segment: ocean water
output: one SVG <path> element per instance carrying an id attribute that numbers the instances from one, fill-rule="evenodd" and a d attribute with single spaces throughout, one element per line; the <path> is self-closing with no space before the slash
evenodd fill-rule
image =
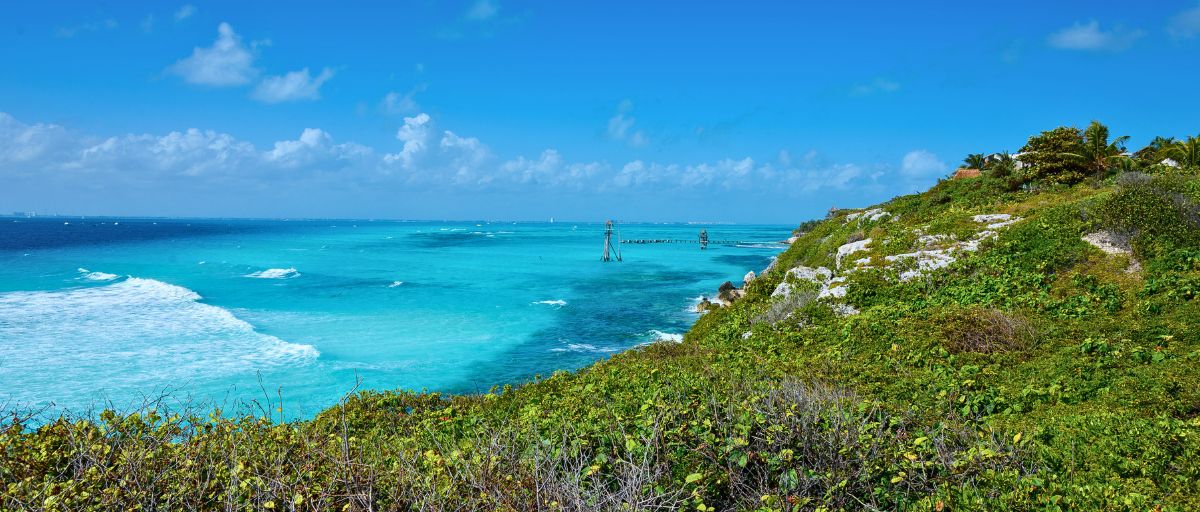
<path id="1" fill-rule="evenodd" d="M 253 401 L 283 401 L 286 417 L 309 417 L 355 388 L 477 392 L 561 370 L 573 370 L 627 348 L 680 334 L 697 318 L 692 308 L 701 294 L 711 296 L 724 280 L 739 282 L 747 270 L 761 271 L 782 248 L 789 226 L 621 224 L 621 236 L 627 239 L 695 239 L 704 226 L 712 239 L 750 242 L 712 245 L 702 252 L 696 244 L 622 244 L 623 262 L 601 263 L 604 225 L 597 223 L 179 220 L 148 219 L 0 218 L 0 409 L 42 406 L 82 413 L 104 406 L 126 409 L 166 393 L 175 401 L 227 408 Z"/>

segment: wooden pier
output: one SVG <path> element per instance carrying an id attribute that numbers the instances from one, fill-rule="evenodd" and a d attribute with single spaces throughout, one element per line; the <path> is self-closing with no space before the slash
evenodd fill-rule
<path id="1" fill-rule="evenodd" d="M 735 240 L 711 240 L 706 228 L 701 230 L 698 237 L 694 239 L 621 239 L 619 229 L 614 221 L 610 220 L 605 223 L 604 242 L 604 247 L 601 261 L 607 262 L 614 261 L 622 261 L 619 245 L 626 244 L 642 245 L 647 244 L 698 244 L 701 250 L 707 249 L 710 244 L 731 246 L 751 244 L 775 244 L 786 245 L 786 242 L 778 241 L 767 241 L 757 240 L 753 241 Z"/>
<path id="2" fill-rule="evenodd" d="M 784 242 L 776 241 L 764 241 L 760 240 L 752 241 L 726 240 L 709 240 L 687 239 L 625 239 L 620 241 L 621 244 L 691 244 L 714 245 L 764 244 L 781 244 Z"/>

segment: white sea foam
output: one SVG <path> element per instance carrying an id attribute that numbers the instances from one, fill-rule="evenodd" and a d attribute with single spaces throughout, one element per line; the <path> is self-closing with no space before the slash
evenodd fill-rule
<path id="1" fill-rule="evenodd" d="M 618 351 L 614 348 L 602 347 L 597 347 L 591 344 L 581 343 L 570 343 L 563 347 L 556 347 L 549 350 L 553 352 L 565 352 L 588 353 L 609 353 Z"/>
<path id="2" fill-rule="evenodd" d="M 402 281 L 393 281 L 392 283 L 388 285 L 389 288 L 393 288 L 398 287 L 404 284 L 404 282 Z"/>
<path id="3" fill-rule="evenodd" d="M 648 333 L 654 337 L 656 341 L 679 343 L 683 341 L 683 334 L 677 333 L 669 333 L 657 330 L 652 330 Z"/>
<path id="4" fill-rule="evenodd" d="M 92 281 L 109 281 L 117 279 L 119 276 L 114 274 L 99 272 L 93 272 L 83 268 L 78 268 L 77 271 L 81 274 L 79 278 Z"/>
<path id="5" fill-rule="evenodd" d="M 543 300 L 541 301 L 537 301 L 530 303 L 537 305 L 537 304 L 554 306 L 558 308 L 564 307 L 568 305 L 567 301 L 561 300 Z"/>
<path id="6" fill-rule="evenodd" d="M 276 268 L 272 268 L 245 275 L 245 277 L 263 279 L 288 279 L 298 277 L 301 275 L 295 268 L 288 268 L 284 269 Z"/>
<path id="7" fill-rule="evenodd" d="M 97 392 L 129 395 L 236 375 L 252 375 L 259 370 L 310 364 L 320 355 L 315 346 L 292 343 L 256 331 L 254 327 L 223 308 L 199 302 L 201 297 L 192 290 L 151 279 L 132 277 L 103 286 L 49 291 L 0 292 L 0 391 L 15 394 L 18 399 L 80 403 Z M 24 389 L 37 395 L 23 396 Z M 53 361 L 53 370 L 48 370 L 47 363 Z"/>

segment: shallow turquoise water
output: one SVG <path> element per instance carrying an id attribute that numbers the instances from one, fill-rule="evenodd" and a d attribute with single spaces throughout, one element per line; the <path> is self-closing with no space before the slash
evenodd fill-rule
<path id="1" fill-rule="evenodd" d="M 309 417 L 356 387 L 473 392 L 562 369 L 574 369 L 621 350 L 684 331 L 696 318 L 691 309 L 699 295 L 711 295 L 720 283 L 766 267 L 791 228 L 780 226 L 706 226 L 712 239 L 762 243 L 711 246 L 702 252 L 696 244 L 622 245 L 623 263 L 601 263 L 603 225 L 574 223 L 327 221 L 60 219 L 0 219 L 0 406 L 52 405 L 78 412 L 107 403 L 122 409 L 163 393 L 209 407 L 282 397 L 287 416 Z M 623 238 L 695 239 L 701 225 L 624 224 Z"/>

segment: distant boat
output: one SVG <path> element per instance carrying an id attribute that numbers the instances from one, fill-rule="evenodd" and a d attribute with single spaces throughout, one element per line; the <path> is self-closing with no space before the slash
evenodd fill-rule
<path id="1" fill-rule="evenodd" d="M 549 221 L 551 223 L 555 223 L 555 221 L 554 217 L 551 217 Z"/>

